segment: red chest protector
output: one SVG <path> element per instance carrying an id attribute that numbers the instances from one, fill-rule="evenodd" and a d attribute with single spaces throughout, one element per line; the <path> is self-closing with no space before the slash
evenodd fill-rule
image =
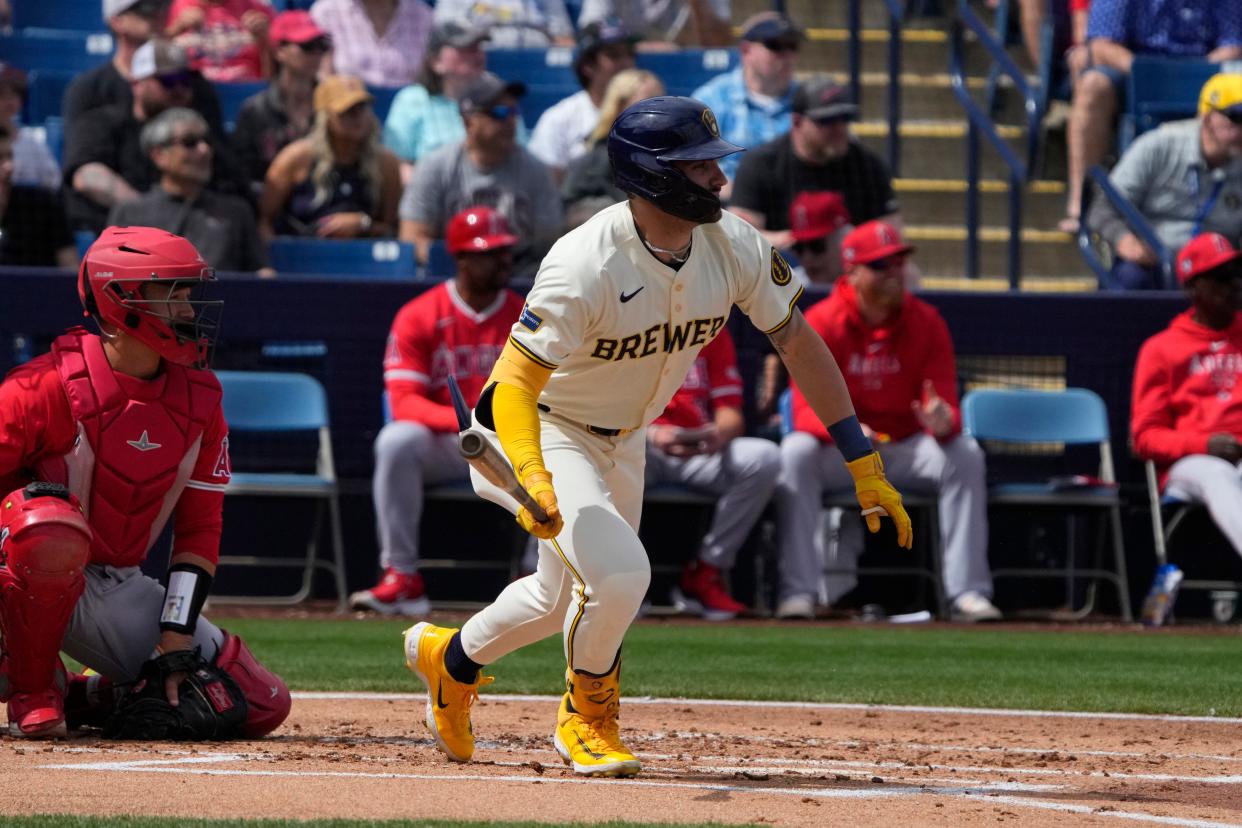
<path id="1" fill-rule="evenodd" d="M 129 566 L 140 563 L 168 520 L 196 464 L 203 432 L 221 405 L 222 391 L 212 372 L 193 370 L 164 361 L 161 377 L 137 386 L 131 397 L 111 368 L 98 337 L 77 327 L 54 340 L 51 351 L 79 431 L 69 453 L 40 465 L 40 479 L 63 483 L 79 498 L 94 532 L 90 563 Z"/>

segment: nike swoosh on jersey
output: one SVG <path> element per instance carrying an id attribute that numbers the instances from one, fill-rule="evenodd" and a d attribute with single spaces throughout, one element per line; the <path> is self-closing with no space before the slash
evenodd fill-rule
<path id="1" fill-rule="evenodd" d="M 628 294 L 623 291 L 620 295 L 620 299 L 621 303 L 626 303 L 630 300 L 645 288 L 645 286 L 640 286 L 639 288 Z"/>

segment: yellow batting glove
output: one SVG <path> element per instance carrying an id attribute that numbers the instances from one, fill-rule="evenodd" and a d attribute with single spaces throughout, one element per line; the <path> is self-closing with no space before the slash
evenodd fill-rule
<path id="1" fill-rule="evenodd" d="M 547 516 L 547 521 L 537 521 L 527 508 L 521 508 L 517 514 L 516 520 L 523 529 L 536 537 L 549 540 L 557 536 L 562 529 L 564 524 L 553 487 L 551 473 L 546 471 L 536 471 L 528 475 L 524 484 L 525 488 L 543 509 Z"/>
<path id="2" fill-rule="evenodd" d="M 885 477 L 881 458 L 877 452 L 872 452 L 846 464 L 855 482 L 856 494 L 869 530 L 872 534 L 880 530 L 880 515 L 888 515 L 896 525 L 898 545 L 908 549 L 912 547 L 913 536 L 911 521 L 902 503 L 901 496 Z"/>

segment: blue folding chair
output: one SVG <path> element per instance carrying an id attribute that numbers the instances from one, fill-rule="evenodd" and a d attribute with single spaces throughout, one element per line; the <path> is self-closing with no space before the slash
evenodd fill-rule
<path id="1" fill-rule="evenodd" d="M 943 585 L 943 543 L 940 531 L 938 510 L 939 500 L 937 495 L 901 491 L 902 501 L 907 510 L 923 517 L 915 532 L 916 541 L 927 536 L 929 555 L 924 566 L 886 566 L 824 567 L 825 574 L 843 574 L 916 577 L 926 580 L 932 588 L 939 617 L 949 618 L 949 608 Z M 856 492 L 852 489 L 824 493 L 824 509 L 859 510 Z M 780 417 L 782 437 L 794 431 L 791 389 L 786 389 L 778 399 L 778 412 Z"/>
<path id="2" fill-rule="evenodd" d="M 1097 445 L 1099 449 L 1098 485 L 1067 485 L 1055 480 L 1011 482 L 990 486 L 988 505 L 1100 510 L 1106 512 L 1111 530 L 1114 569 L 1074 567 L 1073 532 L 1069 533 L 1066 567 L 1060 569 L 994 568 L 992 577 L 1061 577 L 1067 579 L 1067 597 L 1072 605 L 1073 580 L 1077 577 L 1091 578 L 1082 608 L 1070 614 L 1079 619 L 1093 611 L 1097 582 L 1102 579 L 1115 585 L 1123 621 L 1132 621 L 1120 511 L 1121 502 L 1115 476 L 1106 406 L 1101 398 L 1089 389 L 1069 388 L 1062 391 L 1040 391 L 1021 389 L 979 389 L 967 393 L 962 402 L 963 429 L 981 442 L 991 441 L 990 449 L 998 452 L 995 442 L 1028 447 L 1035 445 Z"/>
<path id="3" fill-rule="evenodd" d="M 337 279 L 344 277 L 353 277 L 387 281 L 412 281 L 418 277 L 413 244 L 389 239 L 360 239 L 348 240 L 288 237 L 278 237 L 272 240 L 269 251 L 271 266 L 281 272 L 296 273 L 303 276 Z"/>
<path id="4" fill-rule="evenodd" d="M 90 69 L 106 61 L 113 52 L 113 38 L 108 32 L 65 31 L 56 29 L 32 28 L 24 29 L 0 36 L 0 61 L 17 66 L 28 72 L 39 70 L 52 70 L 80 72 Z"/>
<path id="5" fill-rule="evenodd" d="M 234 472 L 226 490 L 226 496 L 243 496 L 311 498 L 319 501 L 304 558 L 264 556 L 220 555 L 221 566 L 291 567 L 303 569 L 301 586 L 294 594 L 285 596 L 218 596 L 223 600 L 238 603 L 263 604 L 298 604 L 310 596 L 316 569 L 322 569 L 332 576 L 336 590 L 338 611 L 344 611 L 346 604 L 344 553 L 338 487 L 332 450 L 327 399 L 323 386 L 310 375 L 295 373 L 220 371 L 215 373 L 223 388 L 223 410 L 230 433 L 314 433 L 319 437 L 315 473 L 271 472 Z M 326 509 L 333 548 L 331 561 L 319 556 L 319 536 Z"/>

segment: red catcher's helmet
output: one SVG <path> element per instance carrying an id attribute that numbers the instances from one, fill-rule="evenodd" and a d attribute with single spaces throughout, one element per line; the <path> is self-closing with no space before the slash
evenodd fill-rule
<path id="1" fill-rule="evenodd" d="M 446 233 L 446 247 L 450 254 L 481 252 L 513 246 L 518 242 L 518 238 L 513 234 L 507 221 L 502 214 L 493 208 L 485 206 L 477 206 L 468 208 L 456 214 L 449 222 Z"/>
<path id="2" fill-rule="evenodd" d="M 108 227 L 84 255 L 78 281 L 79 295 L 86 313 L 101 323 L 105 321 L 150 347 L 170 362 L 196 368 L 207 368 L 224 302 L 204 300 L 201 295 L 205 283 L 215 280 L 214 270 L 207 265 L 191 242 L 161 229 L 146 227 Z M 187 304 L 193 313 L 193 319 L 176 318 L 172 313 L 168 302 L 144 297 L 140 289 L 151 282 L 167 285 L 171 291 L 188 286 L 192 288 Z"/>

